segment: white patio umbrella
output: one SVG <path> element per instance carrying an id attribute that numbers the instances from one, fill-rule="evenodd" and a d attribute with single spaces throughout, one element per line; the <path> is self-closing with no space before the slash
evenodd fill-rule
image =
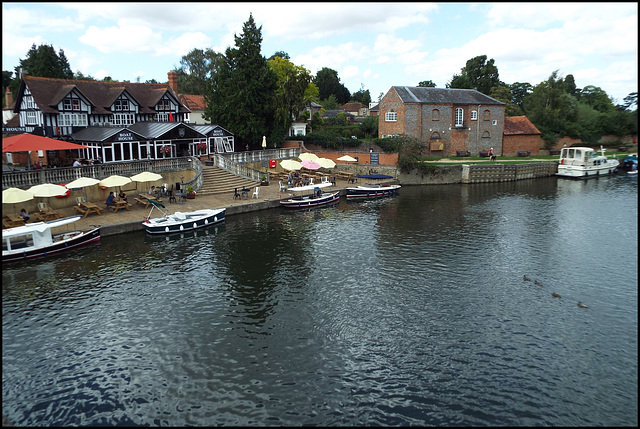
<path id="1" fill-rule="evenodd" d="M 152 182 L 160 180 L 164 178 L 159 174 L 147 171 L 140 173 L 130 177 L 132 181 L 141 182 Z"/>
<path id="2" fill-rule="evenodd" d="M 83 188 L 90 186 L 96 185 L 100 181 L 97 179 L 85 177 L 81 177 L 65 185 L 68 189 Z M 86 190 L 84 192 L 85 201 L 88 200 Z"/>
<path id="3" fill-rule="evenodd" d="M 305 152 L 300 154 L 299 159 L 302 161 L 316 161 L 319 157 L 316 155 L 312 153 Z"/>
<path id="4" fill-rule="evenodd" d="M 100 187 L 101 186 L 109 188 L 110 187 L 120 187 L 132 182 L 132 179 L 127 177 L 116 175 L 112 175 L 102 180 L 98 183 Z"/>
<path id="5" fill-rule="evenodd" d="M 48 183 L 36 185 L 28 189 L 28 191 L 33 193 L 35 197 L 47 198 L 66 195 L 69 191 L 65 186 Z"/>
<path id="6" fill-rule="evenodd" d="M 35 197 L 31 192 L 17 188 L 9 188 L 2 191 L 2 204 L 12 204 L 13 210 L 15 212 L 15 204 L 31 200 Z"/>
<path id="7" fill-rule="evenodd" d="M 266 138 L 266 136 L 263 136 L 262 145 L 262 147 L 266 149 L 267 145 Z"/>
<path id="8" fill-rule="evenodd" d="M 28 189 L 29 192 L 33 193 L 35 197 L 44 197 L 42 198 L 60 196 L 67 194 L 68 190 L 65 186 L 48 183 L 36 185 Z"/>
<path id="9" fill-rule="evenodd" d="M 14 204 L 28 201 L 34 199 L 34 194 L 29 191 L 17 188 L 9 188 L 2 191 L 2 204 Z"/>
<path id="10" fill-rule="evenodd" d="M 345 155 L 336 159 L 340 161 L 350 162 L 354 162 L 358 161 L 354 158 L 348 155 Z"/>
<path id="11" fill-rule="evenodd" d="M 287 159 L 280 162 L 280 166 L 285 169 L 290 171 L 295 170 L 299 170 L 302 168 L 302 164 L 299 162 L 291 159 Z"/>
<path id="12" fill-rule="evenodd" d="M 147 171 L 140 173 L 130 177 L 131 181 L 142 182 L 148 182 L 160 180 L 162 179 L 162 176 L 159 174 Z"/>
<path id="13" fill-rule="evenodd" d="M 330 169 L 335 167 L 337 165 L 336 164 L 333 160 L 326 158 L 320 158 L 315 161 L 316 162 L 321 165 L 322 168 L 326 168 Z"/>

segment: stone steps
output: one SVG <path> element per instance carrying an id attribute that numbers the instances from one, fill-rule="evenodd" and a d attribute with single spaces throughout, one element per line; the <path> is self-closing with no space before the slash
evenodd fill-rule
<path id="1" fill-rule="evenodd" d="M 257 186 L 259 182 L 252 181 L 243 177 L 237 176 L 222 169 L 214 166 L 203 166 L 203 187 L 198 191 L 198 195 L 211 195 L 229 193 L 233 193 L 235 188 L 241 189 L 243 186 L 250 188 Z"/>

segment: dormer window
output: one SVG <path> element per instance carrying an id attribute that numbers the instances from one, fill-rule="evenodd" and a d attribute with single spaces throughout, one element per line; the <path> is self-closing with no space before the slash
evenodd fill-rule
<path id="1" fill-rule="evenodd" d="M 156 110 L 161 111 L 171 110 L 171 104 L 169 100 L 165 99 L 161 99 L 156 106 Z"/>
<path id="2" fill-rule="evenodd" d="M 65 99 L 63 102 L 63 110 L 69 111 L 73 110 L 78 111 L 80 111 L 80 100 L 78 99 Z"/>
<path id="3" fill-rule="evenodd" d="M 129 100 L 124 99 L 120 99 L 115 101 L 114 106 L 115 111 L 129 111 L 130 109 L 129 104 Z"/>

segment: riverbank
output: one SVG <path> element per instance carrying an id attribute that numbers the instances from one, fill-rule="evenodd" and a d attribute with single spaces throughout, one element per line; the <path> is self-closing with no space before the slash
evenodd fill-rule
<path id="1" fill-rule="evenodd" d="M 226 208 L 226 216 L 279 207 L 279 201 L 289 195 L 288 193 L 281 193 L 277 182 L 272 182 L 267 186 L 260 186 L 259 199 L 251 198 L 254 188 L 249 192 L 249 198 L 245 200 L 233 198 L 233 193 L 218 194 L 202 196 L 196 195 L 196 199 L 187 199 L 185 203 L 169 203 L 167 199 L 162 201 L 171 212 L 179 211 L 186 212 L 202 209 Z M 101 215 L 90 214 L 71 225 L 55 228 L 54 232 L 64 231 L 72 227 L 76 229 L 83 229 L 95 225 L 101 225 L 101 236 L 106 236 L 144 229 L 142 223 L 149 214 L 150 208 L 146 209 L 131 197 L 128 201 L 131 205 L 130 210 L 120 210 L 116 213 L 103 209 Z M 337 179 L 334 189 L 340 191 L 342 196 L 346 191 L 348 184 L 346 180 Z M 72 207 L 57 210 L 62 217 L 74 216 L 78 213 Z M 155 209 L 151 217 L 156 217 L 160 214 Z M 101 208 L 105 207 L 103 203 L 96 203 Z"/>

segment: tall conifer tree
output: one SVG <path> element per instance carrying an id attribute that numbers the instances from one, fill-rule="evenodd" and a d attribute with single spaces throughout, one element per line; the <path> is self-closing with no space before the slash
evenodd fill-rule
<path id="1" fill-rule="evenodd" d="M 227 48 L 224 59 L 219 65 L 217 72 L 213 74 L 209 83 L 209 92 L 206 96 L 208 104 L 205 114 L 208 119 L 234 133 L 241 145 L 248 144 L 254 148 L 259 148 L 262 142 L 262 136 L 272 137 L 275 104 L 276 76 L 269 66 L 266 58 L 261 55 L 261 27 L 258 29 L 251 14 L 249 20 L 243 24 L 243 33 L 239 36 L 235 35 L 235 48 Z"/>

